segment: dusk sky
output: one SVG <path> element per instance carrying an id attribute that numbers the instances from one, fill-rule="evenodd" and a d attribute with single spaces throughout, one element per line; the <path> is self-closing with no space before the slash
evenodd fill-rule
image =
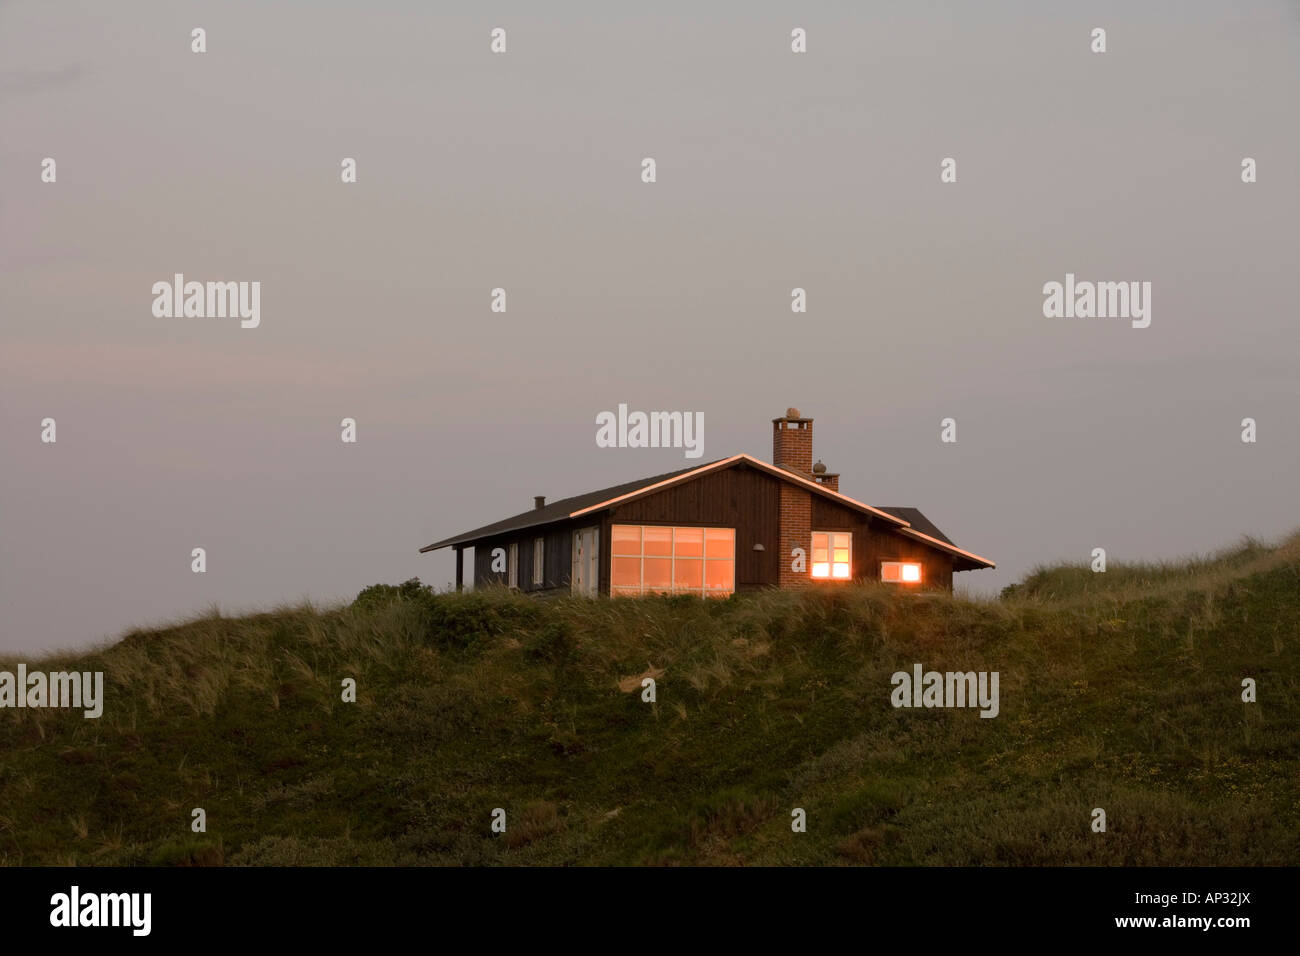
<path id="1" fill-rule="evenodd" d="M 958 592 L 991 596 L 1041 562 L 1084 561 L 1100 546 L 1112 561 L 1173 559 L 1300 528 L 1300 328 L 1295 289 L 1300 263 L 1300 4 L 1279 2 L 609 3 L 31 2 L 0 3 L 0 653 L 80 647 L 218 606 L 224 613 L 351 598 L 369 583 L 453 579 L 451 552 L 419 555 L 420 546 L 552 500 L 742 452 L 771 460 L 771 419 L 793 405 L 815 420 L 814 455 L 840 474 L 841 491 L 871 505 L 918 507 L 960 546 L 997 561 L 997 569 L 956 575 Z M 702 413 L 705 452 L 596 447 L 596 415 L 618 407 Z M 238 318 L 155 317 L 151 287 L 173 278 L 261 282 L 260 326 L 242 329 Z M 1043 285 L 1081 279 L 1152 283 L 1150 327 L 1120 318 L 1045 318 Z M 791 313 L 792 288 L 807 289 L 807 314 Z M 507 53 L 489 51 L 493 27 L 507 30 Z M 793 28 L 807 30 L 807 54 L 790 52 Z M 340 181 L 343 158 L 357 159 L 357 183 Z M 956 159 L 957 182 L 940 183 L 943 158 Z M 941 420 L 956 419 L 957 442 L 940 442 Z M 1090 51 L 1092 28 L 1106 29 L 1107 52 Z M 357 443 L 339 440 L 345 417 L 357 420 Z M 642 158 L 656 159 L 657 182 L 641 182 Z M 194 547 L 206 549 L 207 573 L 190 571 Z M 193 28 L 206 29 L 206 53 L 190 52 Z M 1256 160 L 1258 182 L 1242 183 L 1244 157 Z M 507 312 L 489 310 L 496 287 L 507 290 Z M 57 420 L 57 442 L 41 442 L 44 418 Z M 1246 417 L 1257 420 L 1258 441 L 1240 440 Z M 44 158 L 56 160 L 56 182 L 41 181 Z"/>

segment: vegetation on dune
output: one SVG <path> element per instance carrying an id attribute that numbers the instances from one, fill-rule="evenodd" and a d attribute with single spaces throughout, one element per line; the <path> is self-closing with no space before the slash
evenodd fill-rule
<path id="1" fill-rule="evenodd" d="M 879 586 L 741 595 L 725 601 L 668 598 L 538 601 L 505 591 L 436 594 L 416 583 L 368 588 L 347 608 L 298 607 L 233 619 L 214 613 L 166 629 L 132 632 L 110 648 L 27 663 L 30 669 L 104 671 L 106 703 L 98 721 L 64 710 L 0 710 L 0 861 L 10 864 L 289 865 L 406 864 L 1294 864 L 1300 860 L 1300 657 L 1300 542 L 1300 535 L 1275 548 L 1252 542 L 1218 556 L 1177 565 L 1039 569 L 1002 601 L 971 601 L 940 594 L 904 594 Z M 1001 713 L 983 720 L 976 709 L 893 709 L 890 676 L 919 662 L 927 669 L 1000 672 Z M 1244 677 L 1257 680 L 1259 703 L 1242 703 Z M 657 679 L 657 702 L 641 700 L 642 677 Z M 191 810 L 206 810 L 207 833 L 191 833 Z M 489 832 L 493 809 L 507 811 L 506 833 Z M 807 811 L 807 833 L 791 832 L 792 809 Z M 1107 811 L 1107 833 L 1089 829 L 1095 807 Z M 356 679 L 357 702 L 342 702 L 341 683 Z"/>

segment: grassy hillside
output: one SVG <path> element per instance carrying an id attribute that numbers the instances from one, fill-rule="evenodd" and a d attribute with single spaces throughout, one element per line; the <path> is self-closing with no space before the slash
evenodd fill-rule
<path id="1" fill-rule="evenodd" d="M 899 594 L 880 586 L 804 593 L 768 593 L 709 603 L 686 599 L 538 602 L 506 593 L 370 593 L 350 609 L 297 608 L 240 618 L 209 615 L 165 630 L 132 633 L 98 653 L 28 662 L 30 668 L 105 671 L 107 701 L 99 721 L 64 711 L 0 710 L 0 861 L 10 864 L 1294 864 L 1300 861 L 1300 535 L 1275 548 L 1255 544 L 1179 566 L 1041 569 L 1001 602 Z M 976 710 L 892 709 L 890 675 L 917 662 L 938 670 L 999 670 L 1002 713 L 982 720 Z M 657 678 L 658 703 L 642 703 L 639 682 L 646 673 Z M 340 684 L 348 676 L 358 681 L 358 702 L 342 703 Z M 1241 702 L 1241 679 L 1258 681 L 1259 703 Z M 207 810 L 208 833 L 189 831 L 194 807 Z M 1092 808 L 1106 809 L 1108 832 L 1089 831 Z M 508 832 L 492 836 L 490 814 L 505 808 Z M 807 810 L 808 832 L 790 832 L 794 807 Z"/>

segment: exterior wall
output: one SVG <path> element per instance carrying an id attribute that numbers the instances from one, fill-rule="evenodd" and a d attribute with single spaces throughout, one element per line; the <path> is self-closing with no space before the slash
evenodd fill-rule
<path id="1" fill-rule="evenodd" d="M 736 529 L 735 550 L 736 589 L 743 590 L 774 586 L 780 583 L 778 572 L 778 487 L 787 484 L 753 468 L 737 466 L 615 507 L 605 527 L 602 542 L 602 593 L 608 593 L 610 524 L 626 524 L 731 527 Z M 763 545 L 763 551 L 754 551 L 755 544 Z"/>
<path id="2" fill-rule="evenodd" d="M 569 594 L 572 565 L 572 534 L 577 528 L 599 526 L 599 593 L 609 595 L 610 577 L 611 528 L 614 523 L 627 524 L 730 527 L 736 530 L 736 587 L 738 591 L 770 587 L 838 586 L 849 582 L 814 582 L 811 576 L 811 531 L 848 531 L 852 533 L 852 578 L 879 582 L 881 561 L 907 560 L 922 563 L 922 587 L 952 588 L 953 557 L 892 530 L 892 526 L 753 468 L 738 465 L 618 506 L 603 515 L 594 514 L 543 529 L 530 529 L 481 542 L 473 551 L 473 587 L 506 586 L 507 574 L 490 571 L 492 548 L 519 544 L 519 591 L 534 593 Z M 542 588 L 532 585 L 532 542 L 539 534 L 545 538 L 546 580 Z M 791 550 L 801 546 L 808 555 L 808 566 L 802 575 L 790 571 Z"/>
<path id="3" fill-rule="evenodd" d="M 922 586 L 952 589 L 953 560 L 951 556 L 899 533 L 880 519 L 874 519 L 817 495 L 813 503 L 811 531 L 848 531 L 852 533 L 852 575 L 855 580 L 880 581 L 880 563 L 884 561 L 911 561 L 922 564 Z"/>
<path id="4" fill-rule="evenodd" d="M 609 596 L 611 591 L 612 564 L 611 560 L 612 548 L 612 522 L 608 512 L 598 515 L 592 515 L 592 519 L 598 519 L 599 530 L 598 559 L 599 563 L 598 582 L 598 591 L 600 595 Z M 594 521 L 584 526 L 590 527 Z"/>
<path id="5" fill-rule="evenodd" d="M 778 583 L 783 588 L 812 586 L 813 581 L 810 574 L 811 560 L 811 533 L 812 529 L 813 493 L 786 482 L 779 482 L 779 512 Z M 806 554 L 805 569 L 803 573 L 797 573 L 792 570 L 792 553 L 794 548 L 802 548 Z"/>
<path id="6" fill-rule="evenodd" d="M 574 525 L 568 524 L 536 529 L 528 529 L 482 542 L 473 549 L 473 584 L 475 588 L 507 585 L 508 573 L 491 571 L 491 551 L 497 547 L 504 548 L 508 555 L 511 542 L 518 545 L 519 569 L 517 578 L 520 592 L 551 593 L 569 593 L 572 564 L 572 534 Z M 539 536 L 544 538 L 544 583 L 540 586 L 533 585 L 533 541 Z"/>

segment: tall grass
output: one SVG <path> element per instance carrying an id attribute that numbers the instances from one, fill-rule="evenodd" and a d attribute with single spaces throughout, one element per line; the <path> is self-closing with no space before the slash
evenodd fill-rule
<path id="1" fill-rule="evenodd" d="M 505 591 L 434 595 L 418 588 L 373 590 L 348 607 L 297 606 L 241 617 L 203 616 L 156 630 L 132 632 L 110 647 L 28 663 L 32 669 L 103 670 L 107 700 L 99 721 L 52 709 L 0 711 L 0 861 L 12 864 L 260 865 L 450 864 L 1283 864 L 1300 859 L 1300 683 L 1295 634 L 1300 617 L 1300 536 L 1273 548 L 1255 542 L 1184 564 L 1039 569 L 1006 601 L 899 593 L 884 586 L 753 594 L 709 602 L 683 598 L 536 601 Z M 998 670 L 1002 713 L 988 721 L 973 710 L 894 710 L 889 676 L 917 662 L 938 670 Z M 507 833 L 492 834 L 489 815 L 499 806 L 507 811 Z M 1259 703 L 1240 700 L 1244 677 L 1258 681 Z M 1089 830 L 1093 807 L 1107 810 L 1108 832 Z M 792 809 L 807 811 L 807 833 L 791 832 Z M 207 833 L 189 829 L 195 807 L 207 811 Z M 343 679 L 357 681 L 357 703 L 342 701 Z M 656 680 L 656 701 L 642 700 L 644 677 Z"/>

